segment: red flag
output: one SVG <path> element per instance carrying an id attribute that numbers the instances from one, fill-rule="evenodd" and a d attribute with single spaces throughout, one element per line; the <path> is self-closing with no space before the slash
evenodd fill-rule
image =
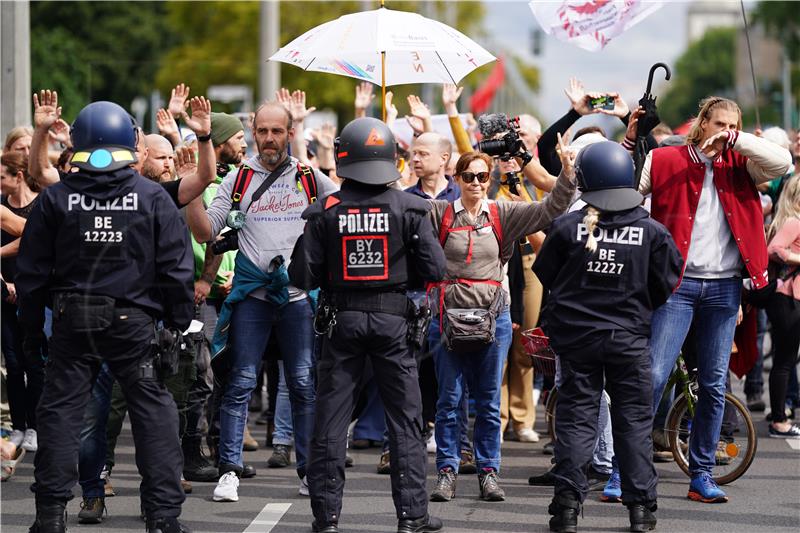
<path id="1" fill-rule="evenodd" d="M 497 60 L 493 69 L 482 86 L 479 87 L 473 94 L 470 100 L 471 113 L 476 116 L 487 110 L 491 104 L 497 90 L 503 86 L 505 77 L 504 59 L 501 55 Z"/>

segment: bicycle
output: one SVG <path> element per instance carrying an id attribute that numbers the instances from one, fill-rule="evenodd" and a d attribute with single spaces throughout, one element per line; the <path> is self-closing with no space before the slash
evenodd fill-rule
<path id="1" fill-rule="evenodd" d="M 732 394 L 725 392 L 725 411 L 720 439 L 716 455 L 716 463 L 712 476 L 717 483 L 722 485 L 731 483 L 743 475 L 751 465 L 757 449 L 757 436 L 753 422 L 748 410 L 741 401 Z M 679 356 L 675 368 L 667 383 L 665 390 L 669 390 L 672 386 L 681 391 L 671 405 L 666 420 L 665 430 L 675 462 L 686 475 L 690 475 L 688 454 L 692 423 L 694 416 L 698 388 L 697 377 L 688 372 L 682 356 Z"/>
<path id="2" fill-rule="evenodd" d="M 549 338 L 545 336 L 540 327 L 522 332 L 524 349 L 532 359 L 534 371 L 545 376 L 554 377 L 556 370 L 556 354 L 549 345 Z M 545 403 L 545 420 L 548 432 L 553 442 L 556 442 L 555 425 L 555 408 L 559 389 L 555 386 L 548 391 Z"/>

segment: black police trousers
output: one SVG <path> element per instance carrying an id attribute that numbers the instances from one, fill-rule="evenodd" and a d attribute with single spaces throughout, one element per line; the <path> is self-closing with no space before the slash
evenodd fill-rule
<path id="1" fill-rule="evenodd" d="M 656 502 L 657 475 L 652 462 L 652 389 L 650 356 L 647 338 L 623 333 L 604 333 L 601 339 L 577 353 L 559 353 L 561 377 L 556 408 L 556 441 L 555 496 L 571 496 L 583 503 L 588 492 L 586 470 L 591 461 L 597 437 L 597 423 L 601 396 L 604 386 L 610 397 L 610 409 L 615 455 L 620 469 L 623 504 Z"/>
<path id="2" fill-rule="evenodd" d="M 345 463 L 347 432 L 367 356 L 371 360 L 380 395 L 384 405 L 389 435 L 392 495 L 398 519 L 413 519 L 427 515 L 426 468 L 427 459 L 421 431 L 421 401 L 416 362 L 406 340 L 407 324 L 405 317 L 379 312 L 339 311 L 331 338 L 323 337 L 322 353 L 317 365 L 318 384 L 314 428 L 310 445 L 310 459 L 307 474 L 313 514 L 318 525 L 339 523 L 345 479 Z"/>
<path id="3" fill-rule="evenodd" d="M 66 309 L 61 316 L 54 316 L 53 331 L 43 393 L 37 410 L 39 447 L 35 457 L 35 483 L 31 488 L 39 500 L 67 501 L 72 498 L 72 488 L 78 479 L 79 434 L 82 426 L 84 410 L 90 398 L 91 390 L 103 360 L 107 362 L 110 370 L 121 386 L 126 398 L 134 436 L 136 465 L 142 477 L 140 488 L 143 511 L 148 519 L 179 517 L 185 496 L 180 484 L 183 460 L 178 433 L 178 415 L 176 406 L 170 394 L 158 378 L 142 366 L 151 357 L 154 334 L 154 320 L 139 308 L 115 307 L 110 325 L 97 327 L 89 333 L 76 333 L 76 316 L 80 314 Z"/>

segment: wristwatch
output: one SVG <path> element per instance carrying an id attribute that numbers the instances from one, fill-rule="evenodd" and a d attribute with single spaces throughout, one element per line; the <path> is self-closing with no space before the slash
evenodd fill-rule
<path id="1" fill-rule="evenodd" d="M 211 132 L 209 131 L 210 132 L 206 135 L 200 136 L 198 134 L 197 138 L 198 142 L 207 142 L 211 140 Z"/>

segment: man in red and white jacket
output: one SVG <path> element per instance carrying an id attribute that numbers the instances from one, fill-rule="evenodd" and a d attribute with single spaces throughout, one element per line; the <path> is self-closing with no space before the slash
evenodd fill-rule
<path id="1" fill-rule="evenodd" d="M 654 398 L 653 409 L 657 408 L 690 326 L 694 324 L 698 333 L 697 338 L 699 397 L 690 441 L 689 460 L 692 479 L 688 494 L 690 499 L 707 503 L 725 502 L 728 498 L 712 479 L 722 422 L 728 366 L 740 302 L 743 275 L 749 277 L 755 289 L 766 285 L 768 261 L 761 208 L 755 185 L 785 174 L 791 164 L 791 153 L 773 143 L 741 131 L 741 111 L 734 101 L 710 96 L 700 103 L 700 111 L 686 139 L 686 145 L 658 148 L 648 154 L 642 171 L 639 192 L 652 195 L 651 216 L 669 229 L 684 258 L 683 280 L 668 302 L 654 312 L 651 336 L 651 355 Z"/>

